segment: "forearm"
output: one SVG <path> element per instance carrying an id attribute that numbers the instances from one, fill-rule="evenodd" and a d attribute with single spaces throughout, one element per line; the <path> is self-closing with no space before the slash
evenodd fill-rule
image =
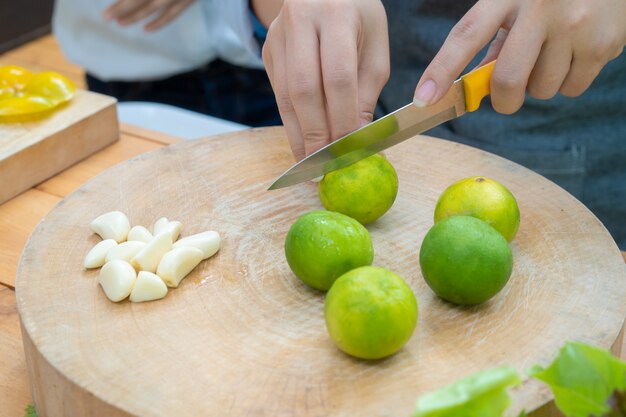
<path id="1" fill-rule="evenodd" d="M 252 7 L 254 12 L 261 23 L 267 28 L 277 16 L 283 4 L 283 0 L 251 0 Z"/>

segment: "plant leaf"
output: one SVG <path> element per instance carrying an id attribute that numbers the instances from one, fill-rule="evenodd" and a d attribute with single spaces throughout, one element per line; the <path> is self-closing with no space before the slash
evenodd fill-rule
<path id="1" fill-rule="evenodd" d="M 516 370 L 507 366 L 501 366 L 472 374 L 437 391 L 429 393 L 418 399 L 415 412 L 412 417 L 501 417 L 511 401 L 506 388 L 519 384 L 521 380 Z"/>
<path id="2" fill-rule="evenodd" d="M 30 405 L 26 407 L 25 412 L 26 413 L 24 417 L 38 417 L 35 409 L 33 405 Z"/>
<path id="3" fill-rule="evenodd" d="M 592 415 L 599 416 L 603 415 L 610 411 L 607 401 L 614 391 L 623 391 L 626 387 L 626 363 L 613 356 L 606 350 L 591 346 L 578 342 L 567 342 L 561 349 L 558 355 L 549 367 L 545 369 L 537 365 L 530 370 L 529 374 L 549 385 L 555 397 L 555 405 L 568 417 L 588 417 Z"/>

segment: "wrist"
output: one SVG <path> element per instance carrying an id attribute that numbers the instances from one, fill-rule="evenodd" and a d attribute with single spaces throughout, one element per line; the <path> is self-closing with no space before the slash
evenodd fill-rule
<path id="1" fill-rule="evenodd" d="M 283 4 L 283 0 L 250 0 L 250 10 L 254 13 L 255 17 L 265 28 L 269 28 L 269 27 L 272 22 L 278 15 Z"/>

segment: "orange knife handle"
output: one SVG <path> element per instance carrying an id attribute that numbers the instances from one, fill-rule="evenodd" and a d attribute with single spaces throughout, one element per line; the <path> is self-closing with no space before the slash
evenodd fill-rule
<path id="1" fill-rule="evenodd" d="M 494 60 L 462 76 L 463 86 L 465 95 L 466 111 L 468 112 L 472 112 L 478 109 L 483 98 L 490 93 L 490 83 L 491 77 L 496 61 Z"/>

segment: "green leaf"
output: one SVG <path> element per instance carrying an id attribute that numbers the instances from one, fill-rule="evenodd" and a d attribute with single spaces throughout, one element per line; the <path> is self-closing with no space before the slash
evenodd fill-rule
<path id="1" fill-rule="evenodd" d="M 26 413 L 24 417 L 38 417 L 35 409 L 33 405 L 30 405 L 26 407 L 25 412 Z"/>
<path id="2" fill-rule="evenodd" d="M 415 412 L 412 417 L 501 417 L 506 409 L 510 404 L 510 398 L 506 390 L 508 387 L 520 384 L 521 380 L 516 370 L 507 366 L 501 366 L 472 374 L 456 382 L 442 388 L 437 391 L 427 394 L 418 399 Z"/>
<path id="3" fill-rule="evenodd" d="M 529 374 L 549 385 L 555 397 L 555 405 L 568 417 L 577 417 L 602 416 L 611 410 L 607 401 L 616 390 L 621 391 L 626 388 L 626 363 L 614 357 L 606 350 L 576 342 L 567 342 L 551 365 L 545 369 L 537 365 L 530 370 Z"/>

